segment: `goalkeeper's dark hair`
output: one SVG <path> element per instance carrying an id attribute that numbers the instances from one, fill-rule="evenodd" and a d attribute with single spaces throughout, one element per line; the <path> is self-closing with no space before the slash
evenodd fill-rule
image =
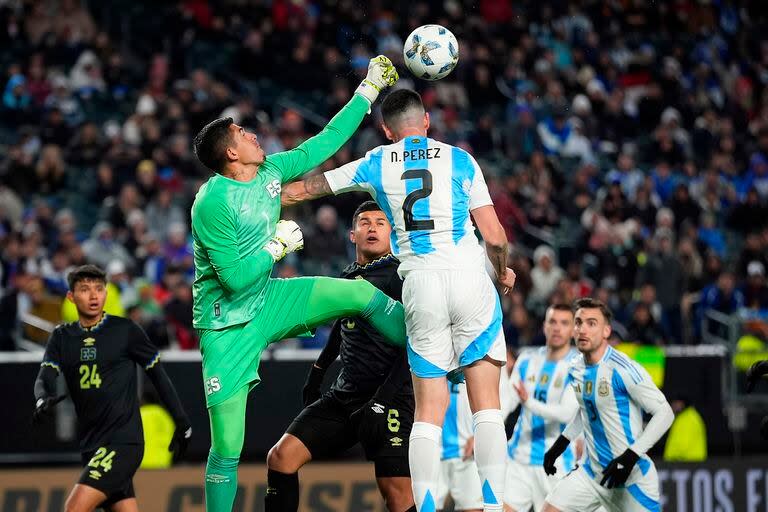
<path id="1" fill-rule="evenodd" d="M 84 265 L 73 269 L 67 276 L 67 280 L 70 291 L 74 291 L 75 287 L 79 282 L 89 280 L 100 281 L 106 284 L 106 272 L 97 266 L 90 264 Z"/>
<path id="2" fill-rule="evenodd" d="M 226 150 L 228 146 L 232 144 L 231 132 L 229 128 L 234 122 L 232 117 L 217 119 L 209 123 L 200 130 L 193 140 L 193 150 L 200 162 L 213 172 L 221 172 L 227 161 L 226 156 Z"/>
<path id="3" fill-rule="evenodd" d="M 424 107 L 421 97 L 417 92 L 407 89 L 398 89 L 387 95 L 381 106 L 381 112 L 384 124 L 391 128 L 397 121 L 397 117 L 413 108 L 417 108 L 423 111 Z"/>
<path id="4" fill-rule="evenodd" d="M 599 309 L 606 322 L 610 325 L 613 315 L 609 307 L 601 301 L 590 297 L 586 297 L 577 300 L 574 302 L 573 309 L 574 315 L 578 309 Z"/>
<path id="5" fill-rule="evenodd" d="M 358 218 L 362 213 L 372 211 L 382 211 L 380 206 L 374 201 L 368 200 L 359 205 L 355 211 L 353 215 L 352 222 L 352 226 L 353 230 L 356 225 Z"/>

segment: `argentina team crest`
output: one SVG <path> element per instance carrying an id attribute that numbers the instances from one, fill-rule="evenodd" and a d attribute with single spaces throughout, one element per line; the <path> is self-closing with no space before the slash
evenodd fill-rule
<path id="1" fill-rule="evenodd" d="M 601 379 L 599 384 L 598 385 L 598 395 L 602 397 L 605 397 L 609 395 L 609 388 L 608 383 L 606 379 Z"/>

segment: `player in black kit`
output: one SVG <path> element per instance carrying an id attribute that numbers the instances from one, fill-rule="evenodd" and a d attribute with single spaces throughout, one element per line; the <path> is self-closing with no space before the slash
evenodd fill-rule
<path id="1" fill-rule="evenodd" d="M 314 457 L 337 454 L 361 441 L 368 460 L 374 461 L 378 487 L 390 512 L 410 512 L 416 510 L 413 501 L 408 460 L 408 441 L 413 420 L 414 402 L 410 373 L 405 350 L 385 343 L 378 332 L 369 323 L 358 317 L 339 319 L 333 326 L 326 346 L 310 371 L 303 394 L 305 408 L 296 418 L 268 455 L 268 486 L 265 498 L 265 512 L 296 512 L 299 500 L 298 470 Z M 365 279 L 394 299 L 401 300 L 402 281 L 397 273 L 399 262 L 391 253 L 390 242 L 391 226 L 378 205 L 371 200 L 359 206 L 353 217 L 353 229 L 349 237 L 356 246 L 356 260 L 342 272 L 342 277 L 350 279 Z M 320 389 L 325 371 L 340 353 L 343 368 L 329 391 L 321 396 Z"/>
<path id="2" fill-rule="evenodd" d="M 84 468 L 66 503 L 66 512 L 89 512 L 99 507 L 116 512 L 132 512 L 138 510 L 132 479 L 142 460 L 144 445 L 138 398 L 136 363 L 145 370 L 175 422 L 176 428 L 170 448 L 179 458 L 191 438 L 191 426 L 172 384 L 159 361 L 159 353 L 139 326 L 130 320 L 105 314 L 103 309 L 106 298 L 106 274 L 95 265 L 86 265 L 73 270 L 68 276 L 69 291 L 67 297 L 76 305 L 79 321 L 58 326 L 51 334 L 34 388 L 36 407 L 33 419 L 36 423 L 49 416 L 54 405 L 64 398 L 55 396 L 55 382 L 58 374 L 63 373 L 78 419 L 78 437 Z"/>

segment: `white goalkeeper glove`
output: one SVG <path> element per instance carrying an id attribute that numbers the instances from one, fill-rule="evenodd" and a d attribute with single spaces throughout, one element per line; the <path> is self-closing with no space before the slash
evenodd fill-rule
<path id="1" fill-rule="evenodd" d="M 360 84 L 355 92 L 366 98 L 372 104 L 375 102 L 379 94 L 384 88 L 393 86 L 399 78 L 397 71 L 390 59 L 383 55 L 380 55 L 370 60 L 368 67 L 368 72 L 366 77 Z"/>
<path id="2" fill-rule="evenodd" d="M 289 220 L 281 220 L 277 223 L 274 237 L 268 241 L 264 248 L 272 257 L 274 262 L 278 262 L 289 253 L 303 249 L 303 235 L 300 228 L 296 222 Z"/>

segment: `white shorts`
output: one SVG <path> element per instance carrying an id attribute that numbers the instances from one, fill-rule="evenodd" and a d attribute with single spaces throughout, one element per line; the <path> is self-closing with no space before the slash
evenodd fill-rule
<path id="1" fill-rule="evenodd" d="M 468 365 L 487 356 L 503 364 L 506 360 L 506 350 L 502 325 L 502 312 L 498 294 L 489 276 L 483 271 L 471 271 L 415 270 L 407 273 L 403 285 L 402 295 L 408 339 L 408 357 L 412 372 L 420 378 L 443 377 L 451 370 Z"/>
<path id="2" fill-rule="evenodd" d="M 532 506 L 535 512 L 541 511 L 547 496 L 559 480 L 556 475 L 550 476 L 546 474 L 542 466 L 525 465 L 513 460 L 508 460 L 504 493 L 504 503 L 512 508 L 517 512 L 528 512 Z"/>
<path id="3" fill-rule="evenodd" d="M 598 481 L 593 480 L 582 467 L 569 473 L 566 477 L 559 481 L 547 497 L 546 501 L 563 512 L 591 512 L 597 510 L 602 506 L 608 512 L 661 512 L 659 484 L 655 466 L 651 465 L 647 473 L 643 477 L 639 467 L 635 467 L 628 481 L 633 483 L 621 488 L 609 489 L 600 485 Z"/>
<path id="4" fill-rule="evenodd" d="M 483 499 L 480 479 L 477 467 L 474 459 L 463 460 L 462 458 L 455 458 L 441 461 L 440 477 L 437 488 L 436 507 L 439 510 L 444 508 L 446 499 L 450 494 L 454 503 L 454 510 L 460 511 L 464 510 L 483 509 Z"/>

